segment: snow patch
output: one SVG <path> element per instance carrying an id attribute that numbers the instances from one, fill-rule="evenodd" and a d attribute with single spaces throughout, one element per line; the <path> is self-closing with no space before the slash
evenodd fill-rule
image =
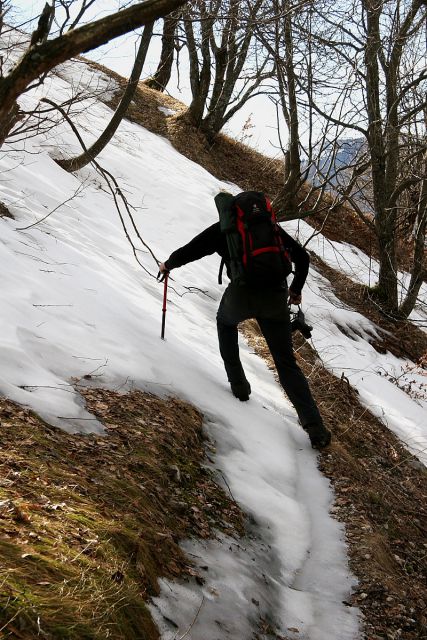
<path id="1" fill-rule="evenodd" d="M 160 106 L 158 106 L 158 110 L 163 113 L 167 116 L 171 116 L 176 114 L 177 112 L 177 111 L 166 107 Z"/>

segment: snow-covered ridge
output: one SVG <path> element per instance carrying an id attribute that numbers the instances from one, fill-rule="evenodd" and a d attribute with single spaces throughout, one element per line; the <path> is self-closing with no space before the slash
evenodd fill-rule
<path id="1" fill-rule="evenodd" d="M 81 151 L 66 123 L 61 123 L 50 133 L 1 151 L 0 198 L 14 214 L 16 220 L 2 219 L 0 243 L 3 289 L 0 374 L 0 392 L 38 411 L 47 421 L 72 431 L 102 431 L 102 426 L 87 412 L 71 381 L 92 373 L 98 384 L 123 389 L 135 386 L 160 395 L 175 394 L 195 404 L 204 413 L 206 429 L 217 446 L 215 465 L 221 469 L 236 499 L 254 519 L 253 537 L 235 546 L 227 539 L 188 546 L 188 551 L 215 567 L 203 587 L 165 584 L 155 613 L 165 639 L 175 637 L 161 613 L 173 612 L 183 631 L 189 627 L 204 596 L 204 603 L 187 638 L 248 638 L 259 613 L 271 617 L 280 633 L 308 640 L 355 640 L 359 637 L 358 612 L 342 604 L 355 582 L 348 570 L 342 527 L 328 515 L 331 493 L 327 481 L 318 473 L 315 457 L 293 411 L 264 363 L 242 343 L 242 359 L 254 392 L 249 403 L 238 403 L 229 392 L 217 346 L 215 313 L 222 291 L 217 284 L 218 259 L 214 255 L 174 272 L 168 298 L 166 341 L 160 340 L 162 285 L 156 282 L 157 264 L 144 246 L 139 243 L 122 208 L 124 218 L 145 271 L 135 260 L 104 179 L 90 167 L 75 175 L 66 174 L 51 158 Z M 98 160 L 115 175 L 131 206 L 133 218 L 145 242 L 160 260 L 217 218 L 213 197 L 225 184 L 175 151 L 167 141 L 134 124 L 123 122 L 116 136 Z M 357 313 L 341 308 L 325 279 L 312 268 L 304 293 L 308 319 L 314 324 L 314 343 L 327 365 L 340 375 L 343 370 L 366 402 L 417 448 L 425 447 L 424 409 L 377 372 L 375 368 L 399 366 L 400 360 L 378 354 L 361 335 L 375 333 L 374 325 Z M 90 98 L 71 112 L 88 145 L 99 134 L 112 114 L 106 106 Z M 71 89 L 67 77 L 53 77 L 46 86 L 22 98 L 28 107 L 45 92 L 59 104 L 69 97 Z M 357 328 L 352 340 L 337 327 Z"/>

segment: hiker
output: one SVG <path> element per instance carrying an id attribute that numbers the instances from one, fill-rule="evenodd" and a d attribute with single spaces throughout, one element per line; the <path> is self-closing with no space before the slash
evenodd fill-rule
<path id="1" fill-rule="evenodd" d="M 265 338 L 276 366 L 280 382 L 296 411 L 303 429 L 308 433 L 313 448 L 323 448 L 330 443 L 331 433 L 324 425 L 305 376 L 297 364 L 293 351 L 289 305 L 300 305 L 302 289 L 308 273 L 310 255 L 277 224 L 268 199 L 261 192 L 244 192 L 235 196 L 221 191 L 214 199 L 221 219 L 207 228 L 182 247 L 173 252 L 167 260 L 158 267 L 162 274 L 216 252 L 220 255 L 231 281 L 224 292 L 217 314 L 217 325 L 220 351 L 233 395 L 241 401 L 247 401 L 251 392 L 251 386 L 247 380 L 240 360 L 238 341 L 238 323 L 255 317 Z M 266 247 L 262 245 L 249 256 L 242 249 L 248 242 L 243 234 L 247 232 L 246 215 L 252 218 L 268 220 L 268 226 L 264 222 L 252 231 L 251 247 L 260 233 L 273 229 L 276 237 L 268 243 L 275 245 Z M 286 278 L 292 267 L 292 262 L 294 266 L 294 276 L 288 290 Z M 234 221 L 237 215 L 243 221 L 238 234 Z M 251 274 L 248 264 L 257 264 L 259 273 Z M 277 267 L 280 257 L 280 269 L 273 275 L 273 259 Z M 233 248 L 233 238 L 235 246 L 239 245 L 238 256 Z M 284 264 L 289 260 L 289 268 Z M 221 283 L 221 268 L 219 279 Z"/>

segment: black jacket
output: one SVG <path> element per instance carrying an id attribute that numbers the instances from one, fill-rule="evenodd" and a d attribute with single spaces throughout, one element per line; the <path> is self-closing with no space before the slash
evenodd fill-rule
<path id="1" fill-rule="evenodd" d="M 228 275 L 230 258 L 228 249 L 226 235 L 220 231 L 220 223 L 216 222 L 196 236 L 187 244 L 173 252 L 169 258 L 165 263 L 166 269 L 171 270 L 216 252 L 225 260 Z M 288 250 L 292 261 L 295 266 L 294 277 L 290 287 L 293 293 L 299 295 L 305 282 L 308 273 L 309 263 L 309 255 L 299 244 L 279 226 L 283 240 L 285 249 Z"/>

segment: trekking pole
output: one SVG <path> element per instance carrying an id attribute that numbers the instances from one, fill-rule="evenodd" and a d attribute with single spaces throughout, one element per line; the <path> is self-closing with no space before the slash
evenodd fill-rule
<path id="1" fill-rule="evenodd" d="M 165 329 L 166 312 L 167 296 L 167 289 L 169 272 L 166 272 L 163 277 L 164 283 L 163 305 L 162 310 L 162 318 L 161 337 L 164 341 Z"/>

